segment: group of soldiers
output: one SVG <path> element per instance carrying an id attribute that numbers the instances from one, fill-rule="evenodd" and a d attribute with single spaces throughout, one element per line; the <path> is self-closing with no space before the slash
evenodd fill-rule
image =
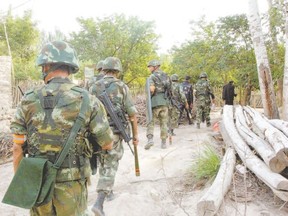
<path id="1" fill-rule="evenodd" d="M 161 63 L 157 60 L 151 60 L 148 65 L 151 74 L 147 80 L 149 84 L 146 90 L 148 96 L 147 111 L 148 121 L 146 135 L 148 140 L 145 146 L 146 151 L 154 145 L 153 136 L 154 138 L 154 127 L 156 119 L 158 119 L 160 124 L 160 128 L 161 148 L 167 148 L 166 142 L 168 137 L 175 136 L 174 129 L 178 128 L 184 109 L 186 112 L 189 124 L 193 124 L 192 111 L 194 101 L 192 96 L 195 95 L 196 113 L 196 125 L 199 130 L 200 128 L 200 123 L 205 121 L 207 127 L 211 127 L 210 116 L 211 104 L 214 104 L 215 97 L 212 91 L 206 72 L 202 72 L 199 77 L 199 79 L 195 85 L 195 91 L 193 91 L 192 84 L 188 81 L 192 78 L 186 75 L 184 83 L 179 83 L 179 78 L 177 74 L 174 74 L 170 77 L 160 69 Z"/>
<path id="2" fill-rule="evenodd" d="M 53 197 L 44 204 L 39 206 L 33 206 L 30 211 L 30 215 L 87 215 L 87 187 L 91 173 L 91 158 L 97 153 L 99 180 L 97 186 L 98 195 L 95 203 L 92 208 L 95 215 L 100 216 L 105 215 L 103 209 L 104 200 L 114 199 L 113 188 L 116 174 L 119 164 L 124 152 L 123 143 L 123 132 L 115 122 L 111 112 L 115 112 L 120 124 L 126 129 L 131 128 L 132 134 L 132 142 L 135 148 L 138 144 L 137 110 L 133 102 L 127 85 L 118 78 L 122 72 L 122 66 L 120 60 L 115 57 L 108 57 L 97 64 L 97 74 L 88 83 L 87 89 L 80 88 L 69 79 L 69 75 L 79 72 L 79 65 L 76 52 L 71 45 L 63 41 L 55 41 L 46 44 L 41 50 L 36 62 L 42 69 L 43 85 L 26 92 L 18 106 L 13 120 L 10 127 L 13 134 L 13 159 L 14 171 L 16 172 L 23 157 L 40 158 L 47 158 L 50 162 L 54 163 L 64 147 L 66 141 L 72 130 L 76 118 L 82 119 L 82 124 L 64 161 L 58 169 Z M 157 117 L 160 123 L 161 148 L 166 148 L 166 141 L 168 137 L 168 133 L 173 134 L 185 109 L 190 124 L 194 123 L 191 117 L 191 110 L 193 106 L 193 88 L 189 82 L 190 77 L 186 76 L 185 82 L 180 86 L 177 73 L 170 77 L 164 72 L 160 70 L 160 61 L 153 60 L 148 63 L 148 68 L 151 73 L 148 79 L 151 110 L 152 115 L 147 127 L 146 135 L 148 140 L 145 149 L 150 149 L 153 145 L 154 125 Z M 197 128 L 200 128 L 200 123 L 204 120 L 207 126 L 211 126 L 209 114 L 211 102 L 214 98 L 206 73 L 202 72 L 196 85 L 194 93 L 197 110 L 196 118 Z M 82 108 L 86 107 L 83 115 Z"/>

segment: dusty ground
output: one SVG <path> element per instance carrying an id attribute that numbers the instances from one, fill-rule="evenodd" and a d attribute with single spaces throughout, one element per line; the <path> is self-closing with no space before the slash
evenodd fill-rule
<path id="1" fill-rule="evenodd" d="M 127 145 L 125 145 L 125 153 L 123 158 L 120 162 L 119 170 L 117 174 L 114 191 L 116 198 L 111 201 L 105 202 L 104 209 L 107 216 L 197 216 L 196 206 L 198 201 L 210 185 L 195 184 L 189 170 L 193 161 L 199 153 L 203 144 L 212 142 L 209 134 L 213 133 L 212 128 L 207 128 L 203 123 L 200 130 L 196 129 L 194 125 L 180 125 L 180 128 L 175 130 L 176 136 L 173 137 L 173 144 L 164 150 L 160 148 L 159 127 L 155 127 L 155 145 L 149 150 L 144 150 L 144 145 L 146 144 L 145 129 L 141 127 L 139 131 L 140 142 L 138 150 L 139 156 L 141 176 L 137 178 L 134 173 L 134 164 L 133 157 Z M 234 185 L 231 185 L 231 190 L 226 197 L 220 209 L 219 216 L 275 216 L 288 216 L 288 204 L 280 200 L 271 193 L 270 189 L 257 180 L 251 175 L 249 182 L 248 194 L 246 206 L 243 198 L 237 197 L 236 203 L 233 191 L 234 186 L 239 187 L 238 192 L 244 187 L 241 180 L 242 175 L 235 173 Z M 1 200 L 12 178 L 12 164 L 8 163 L 1 166 L 0 179 L 0 198 Z M 0 203 L 0 215 L 11 216 L 28 215 L 28 211 Z M 96 186 L 98 175 L 92 177 L 92 184 L 89 188 L 89 209 L 96 199 Z M 220 118 L 220 111 L 219 109 L 211 113 L 212 121 Z"/>

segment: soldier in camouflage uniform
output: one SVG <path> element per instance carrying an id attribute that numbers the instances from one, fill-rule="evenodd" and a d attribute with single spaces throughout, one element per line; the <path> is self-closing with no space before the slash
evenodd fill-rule
<path id="1" fill-rule="evenodd" d="M 183 114 L 184 110 L 185 109 L 187 117 L 189 124 L 189 125 L 193 124 L 192 112 L 193 106 L 193 89 L 192 84 L 188 81 L 192 78 L 189 76 L 187 76 L 186 75 L 184 83 L 183 81 L 181 85 L 182 86 L 184 94 L 185 94 L 188 104 L 188 109 L 186 109 L 185 104 L 181 104 L 180 111 L 181 109 L 179 120 L 179 124 L 181 119 L 181 118 Z M 195 114 L 194 117 L 195 119 Z"/>
<path id="2" fill-rule="evenodd" d="M 134 145 L 138 145 L 137 116 L 137 110 L 133 103 L 132 98 L 130 94 L 128 86 L 122 81 L 117 78 L 122 71 L 122 67 L 121 63 L 119 59 L 114 57 L 109 57 L 105 59 L 103 65 L 103 69 L 105 76 L 100 80 L 93 84 L 89 90 L 92 94 L 98 97 L 104 91 L 106 91 L 115 109 L 122 111 L 123 115 L 127 114 L 130 122 L 131 123 L 133 143 Z M 113 129 L 114 135 L 114 141 L 112 150 L 106 151 L 102 151 L 100 156 L 99 179 L 97 187 L 98 196 L 96 201 L 92 209 L 95 214 L 100 216 L 104 215 L 103 206 L 104 201 L 108 194 L 111 200 L 112 191 L 114 184 L 116 173 L 118 169 L 119 162 L 122 157 L 124 152 L 123 143 L 122 144 L 123 139 L 119 132 L 112 121 L 108 115 L 109 122 Z M 128 126 L 126 119 L 122 119 L 125 126 Z"/>
<path id="3" fill-rule="evenodd" d="M 90 79 L 89 80 L 87 84 L 87 90 L 89 90 L 89 89 L 92 85 L 92 84 L 101 79 L 104 77 L 104 71 L 102 70 L 103 64 L 104 61 L 102 60 L 100 60 L 97 64 L 96 66 L 97 74 Z"/>
<path id="4" fill-rule="evenodd" d="M 13 163 L 15 172 L 23 156 L 23 151 L 22 147 L 26 138 L 27 140 L 27 151 L 28 157 L 36 157 L 46 158 L 53 163 L 59 154 L 80 110 L 83 95 L 88 97 L 89 101 L 85 115 L 85 121 L 76 138 L 66 158 L 57 173 L 54 195 L 51 201 L 44 205 L 37 207 L 33 207 L 30 211 L 31 215 L 87 215 L 87 181 L 91 174 L 89 158 L 93 152 L 93 146 L 87 140 L 88 135 L 93 137 L 103 149 L 111 149 L 112 145 L 113 135 L 109 125 L 105 110 L 101 102 L 86 91 L 73 84 L 68 78 L 69 74 L 75 74 L 79 69 L 78 61 L 75 50 L 68 43 L 61 41 L 55 41 L 45 45 L 42 49 L 37 60 L 37 65 L 42 67 L 42 74 L 45 85 L 36 88 L 26 92 L 17 108 L 15 117 L 11 124 L 11 130 L 14 136 L 13 155 Z"/>
<path id="5" fill-rule="evenodd" d="M 169 107 L 168 115 L 169 117 L 168 123 L 169 131 L 170 135 L 175 135 L 174 130 L 176 128 L 178 128 L 178 120 L 180 116 L 180 108 L 181 104 L 184 104 L 184 108 L 185 106 L 188 110 L 188 105 L 186 97 L 183 91 L 182 87 L 178 81 L 179 78 L 177 74 L 173 74 L 172 76 L 171 74 L 172 88 L 172 93 L 171 104 Z"/>
<path id="6" fill-rule="evenodd" d="M 168 107 L 170 102 L 167 94 L 171 89 L 171 81 L 168 75 L 160 69 L 160 62 L 157 60 L 151 60 L 148 64 L 148 68 L 152 74 L 149 76 L 150 84 L 151 100 L 153 117 L 151 122 L 148 122 L 146 135 L 148 139 L 148 141 L 145 147 L 146 150 L 150 149 L 154 144 L 153 140 L 154 128 L 156 118 L 158 118 L 160 122 L 160 128 L 161 148 L 167 149 L 166 142 L 168 135 L 168 126 L 167 128 L 168 120 Z"/>
<path id="7" fill-rule="evenodd" d="M 199 77 L 199 79 L 196 84 L 195 87 L 196 108 L 197 110 L 196 116 L 197 128 L 200 129 L 200 124 L 202 120 L 206 121 L 206 126 L 209 127 L 211 126 L 210 117 L 211 102 L 215 103 L 214 102 L 214 95 L 212 91 L 212 89 L 208 80 L 207 79 L 208 77 L 206 72 L 202 72 Z"/>

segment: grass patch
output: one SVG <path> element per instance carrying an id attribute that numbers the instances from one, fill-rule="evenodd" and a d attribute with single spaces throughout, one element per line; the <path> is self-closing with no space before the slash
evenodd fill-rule
<path id="1" fill-rule="evenodd" d="M 207 144 L 205 144 L 204 148 L 195 160 L 195 161 L 192 166 L 192 170 L 193 174 L 197 180 L 208 179 L 206 180 L 211 180 L 215 178 L 218 172 L 220 165 L 221 161 L 220 157 L 215 149 L 211 146 Z"/>

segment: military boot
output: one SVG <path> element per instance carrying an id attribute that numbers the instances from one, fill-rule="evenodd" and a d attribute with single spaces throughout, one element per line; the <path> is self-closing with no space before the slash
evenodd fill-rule
<path id="1" fill-rule="evenodd" d="M 197 123 L 197 129 L 200 129 L 200 123 Z"/>
<path id="2" fill-rule="evenodd" d="M 147 135 L 148 140 L 147 143 L 144 148 L 146 149 L 144 150 L 149 150 L 154 144 L 153 139 L 153 135 L 149 134 L 150 135 Z"/>
<path id="3" fill-rule="evenodd" d="M 167 148 L 166 143 L 166 139 L 162 139 L 161 143 L 161 147 L 162 149 L 166 149 Z"/>
<path id="4" fill-rule="evenodd" d="M 211 126 L 211 123 L 210 122 L 206 122 L 206 126 L 209 127 Z"/>
<path id="5" fill-rule="evenodd" d="M 105 193 L 102 191 L 98 193 L 97 199 L 95 203 L 92 208 L 92 212 L 93 211 L 95 216 L 105 216 L 105 214 L 103 210 L 103 205 L 106 195 L 106 193 Z"/>

